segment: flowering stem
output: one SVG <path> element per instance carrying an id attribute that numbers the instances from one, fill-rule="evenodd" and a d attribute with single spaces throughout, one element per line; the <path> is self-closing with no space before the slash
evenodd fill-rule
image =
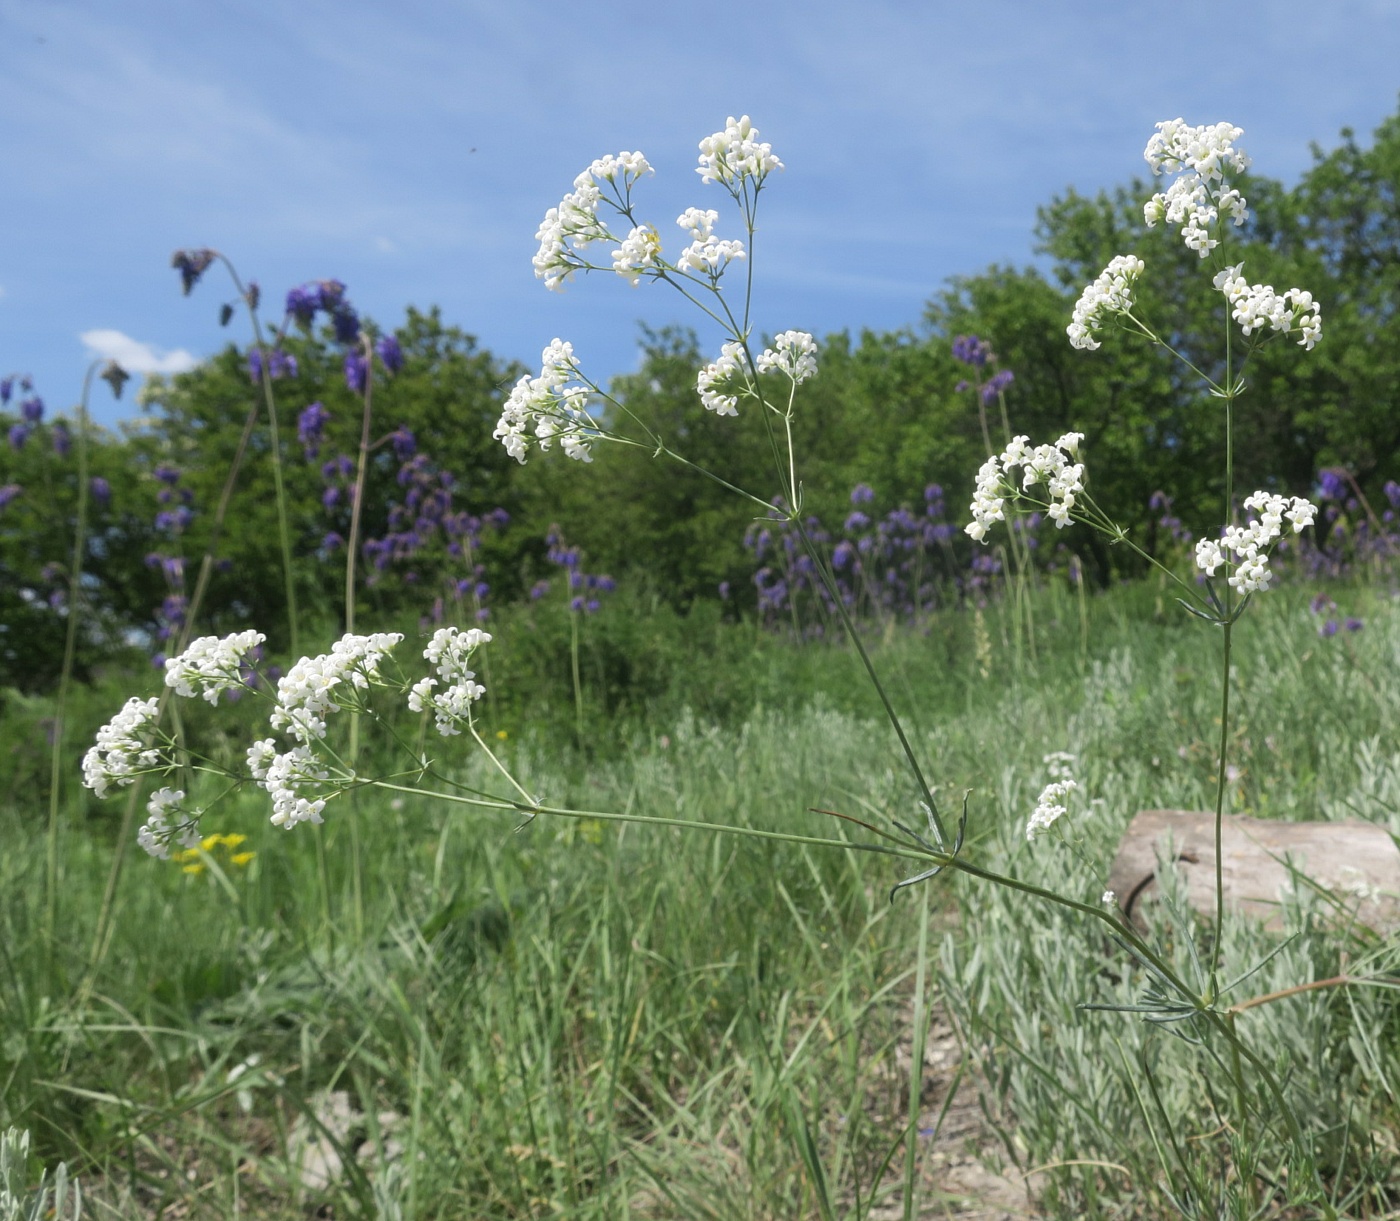
<path id="1" fill-rule="evenodd" d="M 584 738 L 584 723 L 583 698 L 581 684 L 579 653 L 579 614 L 571 609 L 569 611 L 571 626 L 571 667 L 576 719 L 576 738 L 578 745 L 582 749 Z M 569 593 L 566 588 L 566 598 Z"/>
<path id="2" fill-rule="evenodd" d="M 505 812 L 510 811 L 532 816 L 541 814 L 562 817 L 622 823 L 640 823 L 704 831 L 747 838 L 850 850 L 917 860 L 927 860 L 927 852 L 899 845 L 889 846 L 763 830 L 755 828 L 666 817 L 550 807 L 530 800 L 518 802 L 497 798 L 470 797 L 375 780 L 368 782 L 374 787 L 466 805 Z"/>
<path id="3" fill-rule="evenodd" d="M 279 536 L 283 559 L 285 588 L 289 623 L 289 641 L 292 653 L 299 656 L 299 626 L 286 498 L 284 485 L 278 420 L 274 393 L 272 389 L 270 364 L 256 310 L 250 304 L 248 310 L 256 346 L 260 356 L 260 384 L 268 410 L 270 453 L 277 507 Z M 247 292 L 232 263 L 226 256 L 218 254 L 242 299 L 247 302 Z M 193 603 L 181 642 L 186 643 L 194 616 Z M 212 557 L 212 547 L 206 559 Z"/>
<path id="4" fill-rule="evenodd" d="M 1217 994 L 1219 965 L 1221 960 L 1224 922 L 1223 847 L 1223 820 L 1227 775 L 1227 754 L 1229 741 L 1230 669 L 1233 628 L 1233 587 L 1227 579 L 1224 592 L 1225 615 L 1223 624 L 1221 726 L 1214 832 L 1216 919 L 1214 942 L 1210 950 L 1210 993 L 1213 1001 Z M 1225 424 L 1225 521 L 1228 526 L 1234 521 L 1232 408 L 1236 387 L 1232 372 L 1233 351 L 1230 321 L 1226 316 L 1226 390 L 1224 394 Z"/>
<path id="5" fill-rule="evenodd" d="M 904 754 L 918 784 L 923 801 L 927 804 L 940 843 L 947 843 L 948 837 L 931 789 L 926 780 L 899 718 L 892 705 L 861 638 L 852 621 L 833 576 L 800 519 L 794 514 L 789 517 L 802 540 L 821 580 L 832 597 L 847 634 L 858 653 L 899 741 Z"/>
<path id="6" fill-rule="evenodd" d="M 88 403 L 93 376 L 101 362 L 93 360 L 87 370 L 77 411 L 77 502 L 73 548 L 68 575 L 68 617 L 62 666 L 53 719 L 48 821 L 46 841 L 46 898 L 44 932 L 46 945 L 53 946 L 56 931 L 58 876 L 58 827 L 65 709 L 75 661 L 78 626 L 82 602 L 82 571 L 86 550 L 88 498 Z"/>
<path id="7" fill-rule="evenodd" d="M 473 723 L 470 727 L 470 732 L 477 743 L 498 770 L 511 785 L 519 793 L 526 803 L 532 806 L 536 804 L 534 797 L 525 791 L 482 738 Z"/>
<path id="8" fill-rule="evenodd" d="M 362 506 L 367 473 L 372 417 L 372 392 L 373 374 L 372 351 L 366 334 L 362 342 L 365 349 L 365 385 L 363 397 L 362 429 L 357 461 L 356 478 L 352 495 L 351 518 L 347 547 L 344 614 L 347 633 L 354 633 L 356 592 L 355 579 Z"/>

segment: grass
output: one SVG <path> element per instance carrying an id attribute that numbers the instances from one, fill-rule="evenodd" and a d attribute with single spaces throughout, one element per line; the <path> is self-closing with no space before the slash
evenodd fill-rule
<path id="1" fill-rule="evenodd" d="M 114 889 L 109 943 L 97 935 L 119 812 L 66 801 L 53 941 L 45 940 L 43 703 L 11 700 L 4 709 L 11 795 L 0 816 L 0 1122 L 28 1128 L 44 1161 L 66 1160 L 83 1178 L 88 1215 L 504 1217 L 853 1218 L 898 1205 L 909 1129 L 932 1127 L 943 1095 L 927 1098 L 911 1123 L 907 1057 L 912 1013 L 929 1004 L 957 1024 L 1007 1165 L 1030 1177 L 1049 1216 L 1165 1216 L 1171 1191 L 1200 1197 L 1252 1155 L 1243 1134 L 1220 1131 L 1199 1051 L 1124 1014 L 1082 1011 L 1079 1003 L 1134 1000 L 1144 982 L 1107 944 L 1018 895 L 939 880 L 888 902 L 897 873 L 882 859 L 670 829 L 467 815 L 441 802 L 371 796 L 330 809 L 325 828 L 277 832 L 255 794 L 235 798 L 210 830 L 245 833 L 255 858 L 240 868 L 217 846 L 194 874 L 168 863 L 129 859 Z M 844 832 L 810 807 L 906 822 L 917 806 L 891 737 L 848 649 L 790 646 L 740 626 L 645 615 L 635 608 L 588 622 L 583 655 L 589 734 L 574 736 L 566 624 L 520 614 L 498 628 L 493 724 L 520 779 L 556 803 L 829 835 Z M 877 660 L 945 803 L 969 789 L 971 858 L 1096 900 L 1121 828 L 1139 807 L 1212 804 L 1217 666 L 1210 639 L 1148 583 L 1092 600 L 1085 624 L 1072 597 L 1037 594 L 1035 662 L 1009 648 L 1011 626 L 994 606 L 983 621 L 994 647 L 984 675 L 971 615 L 950 616 L 876 641 Z M 1241 629 L 1237 811 L 1282 818 L 1368 817 L 1400 831 L 1399 696 L 1400 616 L 1382 594 L 1356 591 L 1366 630 L 1321 641 L 1300 589 L 1272 592 Z M 1400 1028 L 1390 992 L 1322 991 L 1250 1011 L 1246 1035 L 1285 1071 L 1296 1102 L 1315 1122 L 1319 1163 L 1345 1215 L 1378 1216 L 1393 1208 Z M 1085 861 L 1047 841 L 1028 848 L 1021 833 L 1050 750 L 1074 751 L 1091 812 L 1073 819 Z M 1384 950 L 1341 941 L 1303 901 L 1291 917 L 1298 936 L 1248 987 L 1257 993 L 1333 971 L 1344 953 L 1393 972 Z M 118 675 L 69 710 L 70 738 L 77 744 L 129 694 Z M 216 721 L 195 707 L 189 731 L 235 755 L 252 735 L 252 708 Z M 1235 926 L 1225 949 L 1232 964 L 1274 945 L 1260 932 Z M 304 1182 L 314 1157 L 344 1164 L 315 1187 Z M 928 941 L 927 995 L 916 1001 L 921 933 Z M 942 1215 L 931 1191 L 912 1215 Z M 1177 1140 L 1200 1182 L 1172 1160 Z"/>

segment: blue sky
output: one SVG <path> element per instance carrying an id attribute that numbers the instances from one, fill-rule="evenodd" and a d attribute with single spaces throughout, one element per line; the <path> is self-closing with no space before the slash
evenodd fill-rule
<path id="1" fill-rule="evenodd" d="M 642 149 L 658 171 L 641 186 L 642 211 L 666 234 L 685 205 L 721 208 L 724 196 L 694 175 L 697 141 L 746 112 L 788 167 L 766 194 L 755 256 L 757 326 L 767 332 L 917 325 L 923 303 L 949 276 L 1031 261 L 1035 208 L 1071 185 L 1087 193 L 1145 172 L 1140 153 L 1158 119 L 1238 123 L 1258 171 L 1291 182 L 1349 125 L 1363 137 L 1396 108 L 1400 81 L 1400 0 L 1271 0 L 1266 4 L 984 1 L 978 4 L 756 0 L 741 7 L 599 0 L 587 5 L 508 0 L 403 0 L 395 6 L 364 1 L 0 0 L 0 372 L 30 372 L 52 409 L 74 402 L 91 353 L 116 354 L 133 368 L 181 368 L 227 342 L 214 313 L 231 291 L 215 277 L 183 299 L 168 260 L 176 247 L 217 246 L 276 303 L 294 283 L 339 277 L 361 311 L 392 328 L 408 304 L 433 305 L 495 352 L 531 363 L 554 335 L 572 340 L 587 372 L 600 379 L 636 367 L 638 323 L 703 322 L 659 285 L 630 290 L 618 277 L 595 275 L 553 295 L 533 278 L 534 230 L 580 169 L 602 153 Z M 98 390 L 93 414 L 108 423 L 135 410 Z"/>

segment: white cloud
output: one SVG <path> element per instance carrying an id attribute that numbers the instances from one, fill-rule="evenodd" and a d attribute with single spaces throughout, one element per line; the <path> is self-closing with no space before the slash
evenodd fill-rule
<path id="1" fill-rule="evenodd" d="M 170 374 L 187 371 L 198 365 L 198 359 L 186 350 L 178 349 L 168 351 L 134 339 L 117 330 L 109 329 L 93 329 L 81 333 L 79 337 L 90 353 L 97 357 L 114 360 L 128 373 L 139 374 L 155 373 Z"/>

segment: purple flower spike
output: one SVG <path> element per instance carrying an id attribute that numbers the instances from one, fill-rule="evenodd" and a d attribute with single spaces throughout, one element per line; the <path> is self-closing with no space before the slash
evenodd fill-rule
<path id="1" fill-rule="evenodd" d="M 105 507 L 110 503 L 111 495 L 110 485 L 106 479 L 100 476 L 93 476 L 90 481 L 90 492 L 95 502 L 101 507 Z"/>
<path id="2" fill-rule="evenodd" d="M 344 540 L 340 534 L 332 531 L 325 534 L 322 541 L 322 547 L 328 551 L 333 551 L 344 545 Z"/>
<path id="3" fill-rule="evenodd" d="M 1400 484 L 1393 480 L 1389 480 L 1384 486 L 1383 490 L 1392 508 L 1400 509 Z"/>
<path id="4" fill-rule="evenodd" d="M 11 398 L 16 377 L 12 375 L 0 380 L 0 404 L 8 404 Z"/>
<path id="5" fill-rule="evenodd" d="M 9 484 L 0 487 L 0 510 L 4 509 L 18 497 L 22 494 L 23 489 L 17 484 Z"/>
<path id="6" fill-rule="evenodd" d="M 25 421 L 34 424 L 40 423 L 44 414 L 45 407 L 41 397 L 33 396 L 23 400 L 20 405 L 20 410 Z"/>
<path id="7" fill-rule="evenodd" d="M 982 388 L 982 396 L 983 402 L 989 405 L 1014 381 L 1014 373 L 1009 370 L 1000 370 L 992 376 Z"/>
<path id="8" fill-rule="evenodd" d="M 406 462 L 416 454 L 416 440 L 413 433 L 406 426 L 401 426 L 391 434 L 391 444 L 396 458 L 401 462 Z"/>
<path id="9" fill-rule="evenodd" d="M 1348 617 L 1345 621 L 1345 629 L 1349 632 L 1357 632 L 1363 630 L 1364 626 L 1364 622 L 1360 619 L 1355 617 Z"/>
<path id="10" fill-rule="evenodd" d="M 540 580 L 530 589 L 529 596 L 532 601 L 537 601 L 548 594 L 550 587 L 550 582 L 547 580 Z"/>
<path id="11" fill-rule="evenodd" d="M 958 336 L 953 341 L 952 352 L 955 359 L 962 363 L 979 368 L 984 367 L 991 355 L 990 347 L 975 336 Z"/>
<path id="12" fill-rule="evenodd" d="M 353 344 L 358 338 L 360 333 L 360 325 L 358 317 L 354 309 L 347 304 L 342 304 L 332 312 L 331 318 L 336 340 L 343 345 Z"/>
<path id="13" fill-rule="evenodd" d="M 204 273 L 216 258 L 215 252 L 209 249 L 179 250 L 172 255 L 171 266 L 181 273 L 183 295 L 189 295 Z"/>
<path id="14" fill-rule="evenodd" d="M 19 423 L 12 426 L 8 432 L 8 441 L 12 449 L 17 451 L 21 450 L 28 440 L 31 430 L 29 424 Z"/>
<path id="15" fill-rule="evenodd" d="M 1319 483 L 1321 498 L 1329 500 L 1342 500 L 1346 493 L 1346 482 L 1342 473 L 1334 469 L 1325 469 L 1319 472 Z"/>
<path id="16" fill-rule="evenodd" d="M 401 347 L 396 337 L 390 334 L 382 335 L 376 340 L 375 349 L 387 371 L 392 374 L 399 372 L 403 367 L 404 359 Z"/>
<path id="17" fill-rule="evenodd" d="M 875 495 L 873 489 L 869 485 L 862 483 L 858 483 L 850 494 L 850 502 L 854 505 L 873 502 Z"/>
<path id="18" fill-rule="evenodd" d="M 1328 619 L 1319 629 L 1319 635 L 1324 638 L 1329 638 L 1335 635 L 1339 629 L 1336 621 Z"/>
<path id="19" fill-rule="evenodd" d="M 351 391 L 362 396 L 366 391 L 368 375 L 368 366 L 364 358 L 358 353 L 351 351 L 346 354 L 344 362 L 344 373 L 346 382 Z"/>
<path id="20" fill-rule="evenodd" d="M 71 450 L 72 439 L 69 430 L 62 421 L 55 423 L 51 431 L 51 444 L 56 455 L 61 458 L 66 458 Z"/>
<path id="21" fill-rule="evenodd" d="M 289 290 L 286 299 L 286 313 L 294 319 L 296 323 L 304 329 L 309 329 L 313 323 L 320 301 L 319 290 L 313 285 L 304 285 Z"/>
<path id="22" fill-rule="evenodd" d="M 298 416 L 298 437 L 304 448 L 305 457 L 309 461 L 317 458 L 325 424 L 330 420 L 330 414 L 320 402 L 316 401 L 308 405 Z"/>

